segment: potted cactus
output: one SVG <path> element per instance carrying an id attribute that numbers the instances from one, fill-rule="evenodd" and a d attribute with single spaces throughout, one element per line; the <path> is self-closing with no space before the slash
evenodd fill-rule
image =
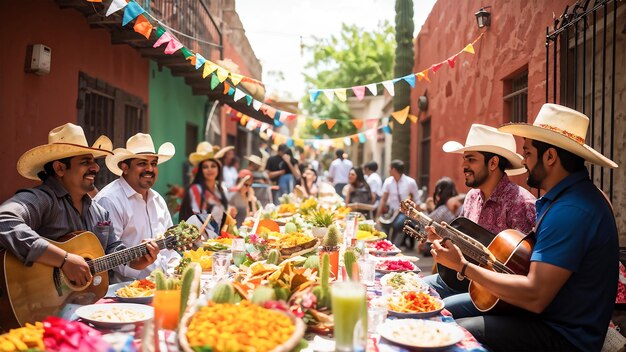
<path id="1" fill-rule="evenodd" d="M 326 234 L 328 230 L 329 226 L 333 224 L 333 214 L 322 209 L 311 212 L 311 223 L 313 226 L 311 231 L 314 236 L 318 238 L 323 238 Z"/>
<path id="2" fill-rule="evenodd" d="M 324 254 L 328 254 L 330 265 L 330 270 L 336 279 L 338 278 L 339 258 L 339 246 L 338 244 L 339 232 L 334 224 L 328 227 L 328 230 L 323 239 L 322 245 L 319 249 L 320 254 L 320 258 L 323 259 Z"/>

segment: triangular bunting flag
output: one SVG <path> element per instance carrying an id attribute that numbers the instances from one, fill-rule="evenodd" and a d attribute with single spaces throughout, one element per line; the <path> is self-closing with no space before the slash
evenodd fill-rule
<path id="1" fill-rule="evenodd" d="M 334 92 L 337 97 L 340 101 L 345 102 L 347 98 L 347 96 L 346 89 L 340 88 L 339 89 L 335 89 Z"/>
<path id="2" fill-rule="evenodd" d="M 313 119 L 312 124 L 312 125 L 315 129 L 319 128 L 323 123 L 324 125 L 324 121 L 319 119 Z"/>
<path id="3" fill-rule="evenodd" d="M 273 119 L 274 119 L 275 115 L 276 115 L 277 111 L 276 109 L 270 106 L 267 106 L 266 111 L 266 115 Z"/>
<path id="4" fill-rule="evenodd" d="M 356 143 L 357 142 L 359 142 L 359 138 L 358 134 L 354 134 L 356 135 L 352 135 L 350 138 L 352 141 Z"/>
<path id="5" fill-rule="evenodd" d="M 452 68 L 454 68 L 455 64 L 455 61 L 457 57 L 457 55 L 454 56 L 447 59 L 447 61 L 448 65 Z"/>
<path id="6" fill-rule="evenodd" d="M 231 71 L 230 76 L 231 80 L 234 86 L 238 85 L 240 83 L 244 76 L 239 74 L 233 73 Z"/>
<path id="7" fill-rule="evenodd" d="M 351 144 L 351 140 L 350 137 L 346 137 L 343 139 L 343 143 L 348 146 L 352 145 Z"/>
<path id="8" fill-rule="evenodd" d="M 240 124 L 243 126 L 245 126 L 249 120 L 250 118 L 250 117 L 246 115 L 243 115 L 241 119 L 240 120 Z"/>
<path id="9" fill-rule="evenodd" d="M 310 99 L 311 103 L 315 102 L 321 93 L 321 91 L 319 90 L 309 90 Z"/>
<path id="10" fill-rule="evenodd" d="M 383 132 L 388 133 L 386 134 L 391 134 L 392 132 L 390 125 L 386 125 L 382 127 Z"/>
<path id="11" fill-rule="evenodd" d="M 224 82 L 224 86 L 223 93 L 224 95 L 228 94 L 229 91 L 231 87 L 227 82 Z"/>
<path id="12" fill-rule="evenodd" d="M 283 126 L 283 123 L 278 120 L 274 119 L 274 124 L 276 127 L 280 127 Z M 268 131 L 270 131 L 269 129 Z"/>
<path id="13" fill-rule="evenodd" d="M 305 145 L 305 143 L 303 139 L 298 138 L 294 138 L 295 145 L 297 146 L 304 147 Z"/>
<path id="14" fill-rule="evenodd" d="M 124 0 L 113 0 L 110 5 L 106 13 L 106 15 L 107 17 L 123 8 L 127 6 L 129 4 Z"/>
<path id="15" fill-rule="evenodd" d="M 252 104 L 253 108 L 258 112 L 262 105 L 262 102 L 259 101 L 255 99 L 256 100 L 253 100 Z"/>
<path id="16" fill-rule="evenodd" d="M 377 96 L 378 94 L 377 85 L 376 83 L 372 83 L 365 86 L 372 94 L 372 95 Z"/>
<path id="17" fill-rule="evenodd" d="M 260 132 L 263 132 L 269 128 L 269 125 L 265 123 L 263 123 L 260 127 Z"/>
<path id="18" fill-rule="evenodd" d="M 366 135 L 365 137 L 364 133 L 360 133 L 359 132 L 358 137 L 360 143 L 365 143 L 366 141 Z"/>
<path id="19" fill-rule="evenodd" d="M 224 82 L 225 81 L 229 74 L 229 72 L 225 69 L 221 67 L 218 66 L 217 71 L 217 75 L 220 82 Z"/>
<path id="20" fill-rule="evenodd" d="M 237 101 L 241 99 L 245 96 L 246 96 L 246 93 L 239 89 L 240 88 L 235 88 L 234 99 L 234 101 Z"/>
<path id="21" fill-rule="evenodd" d="M 379 119 L 367 119 L 366 121 L 365 119 L 366 126 L 371 129 L 372 128 L 376 127 L 378 123 Z"/>
<path id="22" fill-rule="evenodd" d="M 196 57 L 195 68 L 198 69 L 203 66 L 206 61 L 206 60 L 201 54 L 197 53 L 196 52 Z M 207 77 L 204 74 L 203 73 L 203 78 Z"/>
<path id="23" fill-rule="evenodd" d="M 356 97 L 359 101 L 363 99 L 365 94 L 365 86 L 354 86 L 356 87 L 352 87 L 352 89 Z"/>
<path id="24" fill-rule="evenodd" d="M 167 31 L 162 27 L 156 27 L 156 37 L 159 38 Z"/>
<path id="25" fill-rule="evenodd" d="M 297 118 L 297 115 L 293 114 L 289 114 L 288 116 L 287 114 L 286 120 L 288 121 L 292 121 Z"/>
<path id="26" fill-rule="evenodd" d="M 334 97 L 334 91 L 330 89 L 326 89 L 328 90 L 322 90 L 322 91 L 329 101 L 333 101 Z"/>
<path id="27" fill-rule="evenodd" d="M 412 88 L 415 88 L 415 81 L 416 79 L 415 74 L 412 74 L 402 77 Z"/>
<path id="28" fill-rule="evenodd" d="M 406 121 L 410 107 L 411 106 L 408 106 L 403 109 L 399 111 L 394 112 L 391 114 L 400 124 L 404 124 Z"/>
<path id="29" fill-rule="evenodd" d="M 215 74 L 212 74 L 211 76 L 211 80 L 210 85 L 211 89 L 215 89 L 219 84 L 220 83 L 219 80 Z"/>
<path id="30" fill-rule="evenodd" d="M 260 107 L 260 111 L 266 115 L 268 110 L 267 110 L 269 106 L 263 103 L 262 103 Z"/>
<path id="31" fill-rule="evenodd" d="M 183 47 L 183 46 L 179 41 L 174 38 L 173 39 L 169 41 L 167 46 L 165 50 L 164 49 L 164 53 L 170 55 L 174 53 Z"/>
<path id="32" fill-rule="evenodd" d="M 416 123 L 418 121 L 418 117 L 414 115 L 409 114 L 408 117 L 412 123 Z"/>
<path id="33" fill-rule="evenodd" d="M 228 95 L 231 96 L 233 96 L 235 92 L 235 89 L 231 87 L 228 91 Z"/>
<path id="34" fill-rule="evenodd" d="M 160 46 L 165 43 L 167 43 L 173 39 L 173 37 L 167 32 L 166 32 L 162 34 L 152 47 L 156 48 Z"/>
<path id="35" fill-rule="evenodd" d="M 433 64 L 431 67 L 431 68 L 433 72 L 434 73 L 435 73 L 442 67 L 443 63 L 444 62 L 439 62 L 441 63 Z"/>
<path id="36" fill-rule="evenodd" d="M 279 110 L 277 110 L 273 118 L 276 119 L 280 120 L 283 123 L 285 123 L 285 115 L 280 113 L 282 112 Z"/>
<path id="37" fill-rule="evenodd" d="M 469 44 L 461 51 L 466 52 L 467 52 L 471 54 L 475 54 L 474 48 L 472 44 L 471 43 Z"/>
<path id="38" fill-rule="evenodd" d="M 153 27 L 151 23 L 147 20 L 145 16 L 141 15 L 139 15 L 133 27 L 134 31 L 142 35 L 147 39 L 150 39 L 150 35 L 152 31 Z"/>
<path id="39" fill-rule="evenodd" d="M 139 4 L 134 1 L 130 1 L 126 7 L 125 8 L 124 14 L 122 22 L 122 26 L 124 26 L 140 15 L 146 11 L 139 5 Z"/>
<path id="40" fill-rule="evenodd" d="M 194 53 L 190 50 L 184 46 L 180 49 L 185 59 L 190 59 L 191 57 L 195 57 Z"/>
<path id="41" fill-rule="evenodd" d="M 268 136 L 268 138 L 273 137 L 271 136 L 275 133 L 274 132 L 273 130 L 268 128 L 265 132 Z"/>
<path id="42" fill-rule="evenodd" d="M 389 93 L 391 96 L 395 96 L 395 88 L 393 83 L 390 79 L 389 81 L 386 81 L 382 82 L 382 83 L 384 87 Z"/>
<path id="43" fill-rule="evenodd" d="M 427 82 L 431 82 L 429 78 L 428 77 L 428 69 L 425 70 L 416 74 L 416 77 L 417 75 L 419 81 L 421 81 L 423 79 L 427 81 Z"/>
<path id="44" fill-rule="evenodd" d="M 292 138 L 288 138 L 286 142 L 287 146 L 291 148 L 292 147 L 294 146 L 294 140 Z"/>
<path id="45" fill-rule="evenodd" d="M 246 95 L 245 98 L 248 106 L 250 106 L 252 103 L 253 99 L 250 95 Z"/>
<path id="46" fill-rule="evenodd" d="M 364 122 L 363 120 L 353 119 L 352 122 L 353 124 L 356 128 L 358 130 L 362 128 Z"/>
<path id="47" fill-rule="evenodd" d="M 325 121 L 326 124 L 329 130 L 333 128 L 334 124 L 335 125 L 337 121 L 336 119 L 329 119 Z"/>
<path id="48" fill-rule="evenodd" d="M 373 139 L 377 137 L 377 134 L 378 130 L 376 129 L 370 129 L 364 132 L 367 137 L 371 139 Z"/>
<path id="49" fill-rule="evenodd" d="M 217 68 L 217 65 L 216 65 L 209 61 L 206 61 L 204 65 L 202 77 L 205 78 L 209 75 L 213 73 Z"/>

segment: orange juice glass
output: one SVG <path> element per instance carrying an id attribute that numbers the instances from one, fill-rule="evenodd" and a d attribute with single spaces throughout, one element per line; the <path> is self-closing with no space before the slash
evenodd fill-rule
<path id="1" fill-rule="evenodd" d="M 153 302 L 155 318 L 155 326 L 160 329 L 176 330 L 180 316 L 180 310 L 181 290 L 155 290 L 155 296 Z"/>

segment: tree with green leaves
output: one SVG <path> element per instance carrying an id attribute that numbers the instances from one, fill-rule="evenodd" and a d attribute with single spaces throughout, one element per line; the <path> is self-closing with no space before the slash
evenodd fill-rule
<path id="1" fill-rule="evenodd" d="M 394 77 L 402 77 L 412 73 L 414 62 L 413 35 L 414 29 L 413 14 L 413 0 L 396 0 L 395 8 L 396 12 L 396 24 L 395 28 L 396 34 L 396 49 L 394 73 Z M 406 122 L 402 125 L 394 121 L 393 130 L 392 159 L 399 159 L 404 161 L 408 171 L 410 159 L 410 123 Z M 403 82 L 399 82 L 395 87 L 395 94 L 393 101 L 394 111 L 398 111 L 403 109 L 410 104 L 411 87 Z"/>
<path id="2" fill-rule="evenodd" d="M 320 88 L 344 88 L 378 82 L 391 79 L 393 74 L 395 44 L 393 39 L 394 35 L 394 29 L 389 22 L 385 21 L 375 31 L 367 32 L 355 25 L 342 24 L 342 29 L 340 35 L 327 38 L 313 38 L 314 44 L 304 46 L 307 51 L 312 53 L 312 58 L 305 67 L 310 73 L 305 74 L 307 89 Z M 307 95 L 303 100 L 303 106 L 306 113 L 310 116 L 336 119 L 337 123 L 330 131 L 325 124 L 316 129 L 312 127 L 310 120 L 300 137 L 307 138 L 318 136 L 326 136 L 330 138 L 356 133 L 356 129 L 350 120 L 354 118 L 351 114 L 346 104 L 335 99 L 331 103 L 323 96 L 319 96 L 317 100 L 312 103 Z M 350 89 L 348 96 L 353 95 Z"/>

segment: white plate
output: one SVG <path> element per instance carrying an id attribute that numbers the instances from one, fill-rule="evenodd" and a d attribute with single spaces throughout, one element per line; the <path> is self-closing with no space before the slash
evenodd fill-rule
<path id="1" fill-rule="evenodd" d="M 419 273 L 421 270 L 417 265 L 411 262 L 410 262 L 413 266 L 414 268 L 411 270 L 388 270 L 376 268 L 376 271 L 382 273 L 386 274 L 390 273 L 405 272 L 412 272 Z"/>
<path id="2" fill-rule="evenodd" d="M 379 327 L 379 332 L 382 337 L 389 341 L 403 346 L 425 350 L 430 350 L 439 349 L 452 346 L 461 341 L 465 336 L 463 330 L 454 323 L 446 323 L 429 320 L 417 319 L 398 319 L 394 320 L 389 320 Z"/>
<path id="3" fill-rule="evenodd" d="M 443 310 L 445 305 L 443 301 L 439 299 L 436 299 L 440 306 L 441 307 L 433 311 L 423 312 L 400 312 L 394 311 L 390 309 L 388 310 L 388 314 L 399 318 L 409 318 L 424 319 L 439 315 L 442 310 Z"/>
<path id="4" fill-rule="evenodd" d="M 394 256 L 402 252 L 398 249 L 394 249 L 389 251 L 378 250 L 372 249 L 368 249 L 368 253 L 372 255 L 379 256 Z"/>
<path id="5" fill-rule="evenodd" d="M 120 302 L 131 303 L 145 304 L 149 304 L 153 301 L 154 295 L 143 297 L 122 297 L 117 294 L 117 290 L 126 286 L 132 283 L 134 281 L 127 281 L 129 282 L 124 282 L 111 285 L 109 288 L 109 292 L 111 292 L 111 295 L 107 294 L 107 296 L 113 296 L 117 298 Z"/>
<path id="6" fill-rule="evenodd" d="M 392 287 L 396 291 L 402 292 L 405 291 L 411 291 L 424 292 L 428 293 L 430 288 L 420 276 L 416 273 L 410 271 L 408 272 L 395 272 L 386 274 L 380 278 L 380 284 L 383 286 L 388 286 Z M 401 286 L 397 284 L 389 282 L 392 278 L 394 278 L 396 275 L 402 277 L 404 282 Z"/>
<path id="7" fill-rule="evenodd" d="M 78 317 L 96 326 L 107 328 L 117 328 L 129 324 L 133 324 L 146 321 L 154 317 L 154 311 L 153 307 L 141 304 L 125 303 L 110 303 L 108 304 L 98 304 L 88 305 L 78 308 L 75 313 Z M 112 312 L 121 310 L 121 309 L 134 311 L 133 312 L 138 315 L 142 315 L 134 319 L 122 322 L 105 320 L 103 319 L 93 318 L 93 314 L 99 311 L 112 313 Z"/>

